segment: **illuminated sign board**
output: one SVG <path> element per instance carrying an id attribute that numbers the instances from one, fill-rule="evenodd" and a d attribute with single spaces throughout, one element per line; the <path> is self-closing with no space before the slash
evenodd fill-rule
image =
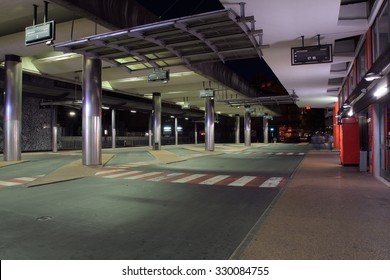
<path id="1" fill-rule="evenodd" d="M 55 38 L 55 24 L 56 23 L 53 21 L 43 23 L 31 26 L 25 28 L 25 45 L 29 46 L 30 45 L 41 43 L 46 43 L 54 40 Z"/>
<path id="2" fill-rule="evenodd" d="M 203 89 L 205 90 L 200 90 L 200 98 L 213 97 L 214 97 L 214 90 L 212 89 Z"/>
<path id="3" fill-rule="evenodd" d="M 333 62 L 333 56 L 332 47 L 331 43 L 326 45 L 319 45 L 315 46 L 299 47 L 291 48 L 291 64 L 294 65 L 315 64 L 320 63 L 328 63 Z"/>

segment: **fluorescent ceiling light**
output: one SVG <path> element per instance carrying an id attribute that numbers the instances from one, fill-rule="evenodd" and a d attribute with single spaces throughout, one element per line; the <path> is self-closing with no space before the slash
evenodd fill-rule
<path id="1" fill-rule="evenodd" d="M 65 53 L 63 54 L 57 55 L 48 57 L 35 60 L 35 61 L 44 62 L 49 62 L 65 60 L 70 59 L 81 57 L 81 55 L 80 54 L 72 53 Z"/>
<path id="2" fill-rule="evenodd" d="M 138 77 L 133 77 L 120 79 L 113 81 L 116 82 L 120 83 L 125 82 L 130 82 L 145 81 L 147 80 L 147 76 L 140 76 Z"/>
<path id="3" fill-rule="evenodd" d="M 193 71 L 189 71 L 185 72 L 171 73 L 170 72 L 170 77 L 178 77 L 189 76 L 195 74 L 195 72 Z"/>

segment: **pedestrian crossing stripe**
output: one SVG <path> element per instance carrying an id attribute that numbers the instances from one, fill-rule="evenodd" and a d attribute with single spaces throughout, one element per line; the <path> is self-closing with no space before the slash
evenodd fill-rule
<path id="1" fill-rule="evenodd" d="M 0 180 L 0 188 L 4 188 L 6 187 L 20 185 L 29 183 L 35 180 L 40 177 L 42 177 L 45 175 L 36 175 L 38 176 L 23 177 L 15 178 L 4 180 Z"/>
<path id="2" fill-rule="evenodd" d="M 94 175 L 105 178 L 113 179 L 111 178 L 130 180 L 138 180 L 160 182 L 167 182 L 174 183 L 207 185 L 220 186 L 247 187 L 270 188 L 282 187 L 287 181 L 287 179 L 283 177 L 248 176 L 223 175 L 215 174 L 196 174 L 176 172 L 161 172 L 137 171 L 135 170 L 131 171 L 120 169 L 112 169 L 99 172 Z"/>

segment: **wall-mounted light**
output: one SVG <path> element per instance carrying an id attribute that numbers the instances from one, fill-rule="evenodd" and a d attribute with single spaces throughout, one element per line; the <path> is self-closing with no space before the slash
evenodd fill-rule
<path id="1" fill-rule="evenodd" d="M 102 109 L 106 110 L 111 109 L 107 106 L 104 106 L 103 104 Z"/>
<path id="2" fill-rule="evenodd" d="M 379 79 L 380 79 L 384 76 L 381 74 L 377 74 L 370 72 L 372 73 L 368 73 L 365 77 L 364 79 L 367 81 L 373 81 Z"/>
<path id="3" fill-rule="evenodd" d="M 69 114 L 69 116 L 73 117 L 76 116 L 76 112 L 72 111 L 70 111 Z"/>
<path id="4" fill-rule="evenodd" d="M 346 103 L 344 103 L 343 105 L 343 109 L 344 107 L 346 109 L 351 107 L 352 106 Z"/>
<path id="5" fill-rule="evenodd" d="M 137 113 L 137 111 L 136 110 L 132 110 L 129 112 L 133 113 Z"/>

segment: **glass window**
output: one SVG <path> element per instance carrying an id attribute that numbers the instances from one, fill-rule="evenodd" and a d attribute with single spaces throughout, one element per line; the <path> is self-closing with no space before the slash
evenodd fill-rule
<path id="1" fill-rule="evenodd" d="M 375 22 L 373 36 L 373 53 L 374 59 L 377 59 L 383 52 L 389 44 L 390 40 L 389 35 L 389 5 L 388 0 L 386 3 L 379 14 L 379 15 Z"/>
<path id="2" fill-rule="evenodd" d="M 357 62 L 357 81 L 360 82 L 363 78 L 364 77 L 367 70 L 366 67 L 366 47 L 365 43 L 364 43 L 362 48 L 359 53 L 357 57 L 356 64 Z"/>
<path id="3" fill-rule="evenodd" d="M 348 85 L 348 89 L 347 93 L 349 97 L 352 93 L 355 87 L 354 82 L 354 71 L 352 67 L 352 70 L 349 76 L 348 77 L 348 81 L 349 81 Z"/>

